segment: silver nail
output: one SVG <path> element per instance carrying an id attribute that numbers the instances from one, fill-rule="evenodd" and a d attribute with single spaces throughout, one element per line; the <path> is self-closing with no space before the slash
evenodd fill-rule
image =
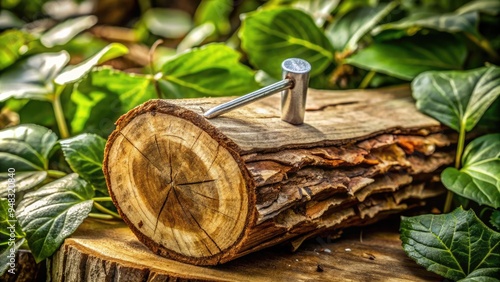
<path id="1" fill-rule="evenodd" d="M 281 91 L 281 120 L 298 125 L 303 123 L 304 118 L 309 76 L 311 68 L 310 64 L 304 60 L 296 58 L 289 58 L 282 62 L 282 80 L 270 85 L 225 103 L 219 105 L 211 109 L 204 113 L 205 118 L 213 118 L 237 108 Z"/>

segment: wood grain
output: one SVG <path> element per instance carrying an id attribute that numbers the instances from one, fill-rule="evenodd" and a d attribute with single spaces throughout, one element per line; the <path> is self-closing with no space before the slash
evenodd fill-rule
<path id="1" fill-rule="evenodd" d="M 181 263 L 155 255 L 139 242 L 127 226 L 121 223 L 108 224 L 88 219 L 62 246 L 56 254 L 47 264 L 51 281 L 69 281 L 73 282 L 88 281 L 96 282 L 105 281 L 242 281 L 421 281 L 441 281 L 442 279 L 419 266 L 404 254 L 397 230 L 398 220 L 393 219 L 367 227 L 348 230 L 340 239 L 317 238 L 308 241 L 296 252 L 290 252 L 286 246 L 276 247 L 260 251 L 217 267 L 204 267 Z M 318 273 L 318 265 L 323 271 Z"/>
<path id="2" fill-rule="evenodd" d="M 417 130 L 421 129 L 434 130 L 440 127 L 439 122 L 421 113 L 416 109 L 408 86 L 399 86 L 373 91 L 359 90 L 337 91 L 331 91 L 310 89 L 308 94 L 304 124 L 297 126 L 281 121 L 280 116 L 280 95 L 274 95 L 230 112 L 208 121 L 238 145 L 238 150 L 243 154 L 252 152 L 277 151 L 284 148 L 311 147 L 345 144 L 353 140 L 374 136 L 383 132 L 402 130 Z M 232 99 L 233 98 L 216 98 L 169 100 L 176 105 L 200 114 L 216 105 Z"/>

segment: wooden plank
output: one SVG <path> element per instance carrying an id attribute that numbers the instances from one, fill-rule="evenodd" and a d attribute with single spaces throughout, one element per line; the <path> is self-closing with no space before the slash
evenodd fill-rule
<path id="1" fill-rule="evenodd" d="M 120 277 L 130 281 L 165 281 L 189 279 L 207 281 L 440 281 L 440 278 L 419 266 L 404 254 L 397 230 L 397 218 L 368 227 L 352 229 L 339 239 L 331 240 L 318 238 L 306 242 L 294 254 L 282 246 L 260 251 L 217 267 L 207 267 L 190 265 L 167 259 L 156 255 L 139 242 L 130 230 L 122 223 L 115 222 L 111 224 L 87 219 L 71 238 L 67 239 L 58 252 L 49 263 L 49 275 L 55 281 L 116 281 Z M 57 272 L 63 265 L 65 269 L 63 274 Z"/>

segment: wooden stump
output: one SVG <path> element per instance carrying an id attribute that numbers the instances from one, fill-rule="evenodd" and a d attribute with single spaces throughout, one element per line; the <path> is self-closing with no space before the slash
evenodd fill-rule
<path id="1" fill-rule="evenodd" d="M 293 253 L 281 247 L 269 248 L 215 267 L 190 265 L 155 255 L 139 241 L 124 223 L 103 223 L 96 220 L 86 220 L 74 234 L 66 240 L 57 253 L 47 261 L 47 281 L 76 282 L 126 281 L 130 282 L 191 281 L 356 281 L 370 282 L 377 281 L 441 281 L 441 278 L 418 265 L 404 253 L 399 238 L 397 218 L 360 229 L 350 229 L 339 239 L 333 240 L 317 238 L 305 242 L 299 250 Z"/>
<path id="2" fill-rule="evenodd" d="M 203 111 L 229 99 L 151 100 L 127 113 L 118 120 L 116 129 L 110 136 L 105 150 L 104 171 L 111 196 L 123 219 L 139 239 L 155 253 L 184 262 L 201 265 L 213 265 L 226 262 L 255 251 L 289 240 L 297 246 L 306 238 L 346 227 L 373 222 L 389 214 L 425 204 L 424 199 L 439 195 L 443 190 L 438 186 L 440 168 L 451 163 L 453 159 L 451 144 L 455 137 L 445 132 L 438 122 L 418 112 L 415 108 L 407 86 L 374 91 L 346 91 L 340 92 L 311 90 L 308 98 L 305 124 L 298 126 L 291 125 L 280 120 L 279 97 L 271 97 L 212 120 L 207 120 L 201 115 Z"/>

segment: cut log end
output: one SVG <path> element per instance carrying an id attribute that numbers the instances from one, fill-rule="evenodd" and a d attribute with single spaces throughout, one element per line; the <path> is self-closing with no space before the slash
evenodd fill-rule
<path id="1" fill-rule="evenodd" d="M 252 185 L 245 182 L 248 177 L 238 160 L 225 143 L 221 142 L 213 129 L 201 119 L 200 126 L 182 117 L 191 113 L 172 105 L 156 100 L 132 111 L 126 117 L 119 120 L 115 131 L 110 138 L 106 150 L 104 167 L 110 193 L 122 217 L 129 225 L 140 240 L 157 254 L 197 264 L 218 264 L 223 254 L 228 254 L 238 246 L 252 217 L 250 208 L 255 200 L 248 190 Z"/>

